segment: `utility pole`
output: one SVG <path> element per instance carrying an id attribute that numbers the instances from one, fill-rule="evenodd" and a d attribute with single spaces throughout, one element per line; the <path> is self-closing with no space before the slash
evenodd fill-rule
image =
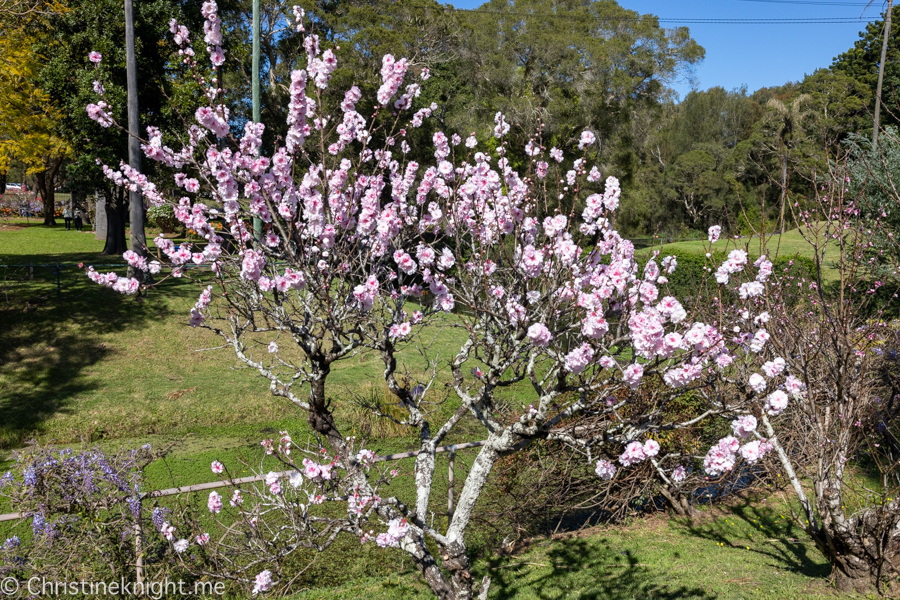
<path id="1" fill-rule="evenodd" d="M 873 146 L 877 148 L 880 119 L 881 101 L 882 88 L 886 59 L 887 48 L 891 30 L 892 0 L 888 0 L 888 4 L 884 22 L 884 32 L 877 84 L 873 137 Z"/>
<path id="2" fill-rule="evenodd" d="M 128 144 L 129 167 L 139 171 L 141 167 L 140 147 L 138 137 L 140 133 L 138 102 L 133 7 L 133 0 L 125 0 L 126 68 L 127 84 Z M 146 242 L 144 220 L 144 208 L 142 195 L 140 191 L 129 191 L 130 215 L 130 249 L 142 256 L 146 256 Z M 144 273 L 129 266 L 129 276 L 144 281 Z"/>
<path id="3" fill-rule="evenodd" d="M 258 124 L 261 120 L 260 90 L 260 0 L 253 0 L 252 7 L 252 80 L 252 101 L 253 121 Z M 254 233 L 257 240 L 262 240 L 262 235 L 263 224 L 260 218 L 254 217 L 253 221 Z"/>

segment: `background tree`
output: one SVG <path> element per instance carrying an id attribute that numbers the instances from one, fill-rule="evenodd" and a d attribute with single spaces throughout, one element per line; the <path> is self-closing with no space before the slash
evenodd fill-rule
<path id="1" fill-rule="evenodd" d="M 0 151 L 7 159 L 16 158 L 26 165 L 28 174 L 34 177 L 37 190 L 42 199 L 44 225 L 55 225 L 55 184 L 63 161 L 70 151 L 68 142 L 57 134 L 56 127 L 63 117 L 51 96 L 36 84 L 43 59 L 35 50 L 36 40 L 27 33 L 21 30 L 6 30 L 0 38 L 0 122 Z"/>
<path id="2" fill-rule="evenodd" d="M 85 70 L 89 51 L 97 51 L 103 56 L 101 69 L 110 113 L 119 123 L 127 123 L 125 67 L 124 18 L 109 18 L 123 13 L 123 6 L 115 0 L 73 0 L 65 13 L 52 16 L 47 20 L 46 31 L 37 39 L 37 49 L 48 58 L 35 75 L 44 92 L 59 102 L 61 117 L 55 127 L 55 134 L 68 141 L 72 149 L 72 160 L 66 164 L 64 171 L 69 189 L 79 198 L 99 191 L 104 196 L 107 224 L 107 237 L 103 254 L 119 255 L 127 249 L 125 231 L 128 218 L 127 194 L 103 176 L 97 161 L 116 166 L 127 159 L 127 135 L 116 127 L 103 128 L 89 119 L 84 107 L 96 99 L 93 83 L 99 76 L 96 72 Z M 170 0 L 135 3 L 135 29 L 139 96 L 142 123 L 155 123 L 169 133 L 177 118 L 166 98 L 173 98 L 172 106 L 183 109 L 190 105 L 186 92 L 171 85 L 171 75 L 178 67 L 178 62 L 173 63 L 165 46 L 169 20 L 182 14 L 180 3 Z M 199 8 L 186 3 L 189 15 Z M 147 172 L 152 173 L 153 166 L 149 164 Z"/>
<path id="3" fill-rule="evenodd" d="M 841 72 L 863 84 L 870 90 L 868 106 L 869 113 L 874 114 L 875 97 L 884 31 L 884 19 L 870 22 L 859 36 L 853 47 L 835 58 L 831 66 L 832 70 Z M 900 91 L 900 6 L 895 4 L 892 11 L 891 30 L 889 34 L 882 91 L 883 112 L 882 125 L 897 124 L 900 119 L 897 109 Z"/>

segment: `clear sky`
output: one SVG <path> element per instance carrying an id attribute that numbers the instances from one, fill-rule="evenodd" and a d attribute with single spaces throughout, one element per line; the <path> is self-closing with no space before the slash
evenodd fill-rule
<path id="1" fill-rule="evenodd" d="M 665 27 L 688 26 L 693 38 L 706 49 L 706 58 L 695 70 L 696 86 L 703 90 L 717 85 L 730 90 L 746 84 L 750 93 L 761 87 L 780 85 L 789 81 L 798 81 L 818 68 L 830 66 L 833 58 L 853 45 L 868 22 L 879 19 L 887 3 L 876 0 L 867 8 L 864 0 L 619 0 L 619 5 L 642 14 L 654 14 L 663 19 L 683 19 L 687 21 L 702 19 L 852 19 L 854 22 L 803 24 L 715 24 L 667 22 L 660 23 Z M 457 8 L 470 9 L 480 7 L 485 0 L 448 0 Z M 686 81 L 674 86 L 682 97 L 692 88 Z"/>

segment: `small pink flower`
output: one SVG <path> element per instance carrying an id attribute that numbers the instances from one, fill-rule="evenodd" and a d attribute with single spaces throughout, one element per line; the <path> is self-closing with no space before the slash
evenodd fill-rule
<path id="1" fill-rule="evenodd" d="M 211 463 L 211 469 L 213 473 L 217 474 L 221 474 L 224 470 L 224 466 L 220 461 L 216 460 Z"/>
<path id="2" fill-rule="evenodd" d="M 91 63 L 99 64 L 102 60 L 102 55 L 99 53 L 95 51 L 90 51 L 88 57 Z"/>

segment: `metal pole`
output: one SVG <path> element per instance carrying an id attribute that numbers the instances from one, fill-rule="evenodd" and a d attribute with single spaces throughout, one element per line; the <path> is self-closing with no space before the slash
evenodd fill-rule
<path id="1" fill-rule="evenodd" d="M 252 7 L 252 80 L 251 84 L 252 88 L 252 101 L 253 121 L 258 124 L 261 119 L 260 94 L 260 0 L 253 0 Z M 254 217 L 253 222 L 254 232 L 257 240 L 262 239 L 262 232 L 263 224 L 261 219 Z"/>
<path id="2" fill-rule="evenodd" d="M 885 68 L 886 56 L 891 27 L 892 5 L 892 0 L 888 0 L 888 6 L 885 14 L 884 27 L 884 31 L 876 93 L 876 99 L 873 136 L 873 146 L 877 147 L 880 118 L 881 100 L 883 77 Z"/>
<path id="3" fill-rule="evenodd" d="M 137 86 L 136 62 L 133 11 L 133 0 L 125 0 L 125 21 L 128 130 L 129 135 L 128 146 L 129 164 L 131 168 L 140 171 L 141 167 L 140 146 L 138 137 L 140 133 Z M 141 256 L 145 256 L 146 240 L 144 222 L 144 209 L 141 191 L 129 191 L 130 209 L 130 249 Z M 129 267 L 129 276 L 144 280 L 143 273 L 139 270 Z"/>

